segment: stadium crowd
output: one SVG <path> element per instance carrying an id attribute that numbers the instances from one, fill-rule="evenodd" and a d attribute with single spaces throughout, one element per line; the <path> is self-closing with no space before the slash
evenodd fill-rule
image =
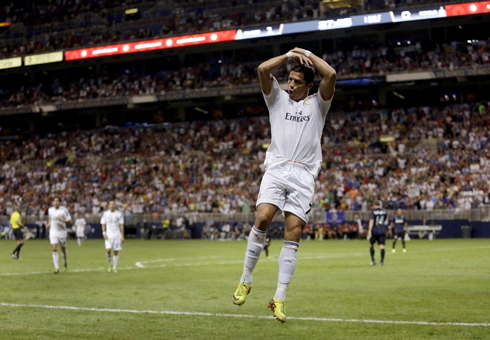
<path id="1" fill-rule="evenodd" d="M 182 64 L 180 68 L 147 74 L 125 70 L 117 74 L 102 71 L 100 75 L 92 74 L 80 79 L 75 79 L 67 74 L 65 79 L 53 78 L 52 83 L 40 82 L 28 86 L 24 84 L 18 89 L 4 88 L 0 93 L 1 106 L 16 106 L 58 102 L 85 100 L 88 99 L 150 94 L 162 94 L 173 91 L 254 84 L 258 82 L 256 71 L 257 61 L 212 60 L 190 66 Z M 332 53 L 326 53 L 322 56 L 337 72 L 339 78 L 348 78 L 383 75 L 399 72 L 413 72 L 445 68 L 451 70 L 461 67 L 474 68 L 490 64 L 490 39 L 485 41 L 459 42 L 443 43 L 424 49 L 420 43 L 404 42 L 404 46 L 363 48 L 356 46 L 348 52 L 339 51 Z M 284 68 L 275 76 L 281 81 L 286 81 L 288 68 Z"/>
<path id="2" fill-rule="evenodd" d="M 338 9 L 322 8 L 319 0 L 250 0 L 245 2 L 217 0 L 179 1 L 158 1 L 139 0 L 120 2 L 95 0 L 83 1 L 61 0 L 52 1 L 45 0 L 34 3 L 15 1 L 0 7 L 0 22 L 9 22 L 13 26 L 1 34 L 0 57 L 7 57 L 113 43 L 151 38 L 160 38 L 170 35 L 188 34 L 284 22 L 336 17 L 373 11 L 380 11 L 447 3 L 446 1 L 411 0 L 367 0 L 363 7 L 354 5 Z M 138 8 L 136 13 L 126 14 L 126 9 Z"/>
<path id="3" fill-rule="evenodd" d="M 33 135 L 21 141 L 1 142 L 0 147 L 0 160 L 2 167 L 0 178 L 0 213 L 9 215 L 15 203 L 22 203 L 27 215 L 44 216 L 55 195 L 61 196 L 72 212 L 80 211 L 86 214 L 100 214 L 109 199 L 115 199 L 118 207 L 127 215 L 146 213 L 158 214 L 192 212 L 249 212 L 253 210 L 263 169 L 266 148 L 270 140 L 270 128 L 266 117 L 258 118 L 177 123 L 144 127 L 122 128 L 109 127 L 99 130 L 67 132 L 55 135 Z M 314 207 L 331 211 L 342 210 L 367 210 L 371 202 L 381 199 L 386 202 L 389 209 L 442 209 L 465 210 L 489 203 L 490 143 L 489 137 L 490 115 L 487 102 L 477 106 L 465 104 L 390 110 L 372 110 L 365 112 L 332 112 L 327 119 L 323 140 L 323 166 L 317 179 Z M 420 151 L 413 152 L 419 142 L 431 137 L 437 141 L 435 152 Z M 393 142 L 380 143 L 380 136 L 392 136 Z"/>

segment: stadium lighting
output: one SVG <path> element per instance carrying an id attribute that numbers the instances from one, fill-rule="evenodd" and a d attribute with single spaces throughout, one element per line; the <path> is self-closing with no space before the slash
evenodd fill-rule
<path id="1" fill-rule="evenodd" d="M 179 47 L 182 46 L 197 45 L 222 42 L 235 40 L 236 29 L 218 32 L 197 34 L 161 39 L 142 41 L 137 42 L 102 46 L 90 48 L 66 51 L 65 54 L 65 60 L 75 60 L 106 56 L 155 50 Z"/>

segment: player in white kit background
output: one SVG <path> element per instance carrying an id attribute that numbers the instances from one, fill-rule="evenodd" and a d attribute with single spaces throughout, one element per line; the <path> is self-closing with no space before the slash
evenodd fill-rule
<path id="1" fill-rule="evenodd" d="M 124 221 L 123 214 L 119 211 L 116 210 L 116 206 L 114 201 L 110 201 L 108 206 L 109 210 L 105 211 L 102 216 L 101 221 L 103 236 L 105 240 L 105 246 L 107 253 L 107 258 L 109 265 L 108 272 L 117 272 L 117 268 L 119 256 L 118 253 L 122 248 L 122 244 L 124 241 Z M 111 256 L 111 248 L 113 251 L 113 259 Z"/>
<path id="2" fill-rule="evenodd" d="M 52 256 L 55 269 L 54 274 L 59 273 L 59 256 L 57 251 L 59 243 L 62 253 L 65 272 L 67 269 L 67 254 L 66 250 L 67 232 L 67 224 L 71 224 L 71 217 L 67 209 L 63 206 L 61 206 L 61 200 L 58 196 L 54 198 L 53 206 L 48 209 L 48 223 L 46 227 L 49 231 L 49 236 L 52 247 Z"/>
<path id="3" fill-rule="evenodd" d="M 239 285 L 233 296 L 233 304 L 242 305 L 251 290 L 252 274 L 263 249 L 268 228 L 276 212 L 281 211 L 285 217 L 285 226 L 284 243 L 278 260 L 279 272 L 277 287 L 275 295 L 268 306 L 280 322 L 286 322 L 285 305 L 286 292 L 295 270 L 301 233 L 307 223 L 315 186 L 315 180 L 320 170 L 322 161 L 321 138 L 326 118 L 335 90 L 336 74 L 333 68 L 322 59 L 306 49 L 296 48 L 287 53 L 264 62 L 257 68 L 264 99 L 268 108 L 271 127 L 271 143 L 267 151 L 264 164 L 266 170 L 261 183 L 257 203 L 257 215 L 254 226 L 248 240 L 243 270 Z M 288 79 L 288 92 L 281 90 L 278 82 L 272 73 L 291 59 L 298 64 L 291 69 Z M 316 93 L 309 96 L 309 91 L 313 86 L 315 72 L 312 67 L 316 68 L 323 78 Z"/>
<path id="4" fill-rule="evenodd" d="M 76 219 L 74 224 L 75 228 L 75 231 L 77 239 L 78 245 L 80 246 L 83 241 L 85 237 L 85 231 L 86 223 L 85 219 L 80 215 L 82 214 L 77 214 Z"/>

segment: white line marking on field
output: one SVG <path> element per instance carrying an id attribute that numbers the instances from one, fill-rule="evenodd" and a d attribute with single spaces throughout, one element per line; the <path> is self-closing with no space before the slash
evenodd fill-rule
<path id="1" fill-rule="evenodd" d="M 147 269 L 153 269 L 171 267 L 186 267 L 212 265 L 224 265 L 241 264 L 243 263 L 243 259 L 231 261 L 209 262 L 175 263 L 155 265 L 147 265 L 151 263 L 164 262 L 172 262 L 192 260 L 205 260 L 223 258 L 225 256 L 211 256 L 207 257 L 201 256 L 196 257 L 174 258 L 148 260 L 136 262 L 135 266 L 121 267 L 117 268 L 124 270 Z M 357 253 L 337 253 L 321 255 L 318 255 L 314 253 L 302 253 L 299 260 L 326 259 L 330 259 L 346 257 L 357 257 L 368 256 L 363 252 L 359 252 Z M 475 247 L 442 248 L 429 250 L 437 252 L 461 250 L 480 249 L 488 249 L 490 246 L 479 246 Z M 36 272 L 6 273 L 0 273 L 0 276 L 16 276 L 29 275 L 52 274 L 52 271 L 40 271 Z M 105 271 L 106 267 L 96 267 L 98 268 L 75 269 L 76 270 L 69 269 L 67 273 L 90 272 Z M 410 251 L 411 254 L 421 252 L 419 251 Z M 395 254 L 387 253 L 387 255 L 397 255 Z"/>
<path id="2" fill-rule="evenodd" d="M 79 307 L 69 306 L 36 305 L 24 304 L 0 303 L 0 306 L 7 307 L 32 308 L 56 309 L 82 311 L 101 312 L 126 313 L 141 314 L 154 314 L 175 315 L 198 316 L 223 317 L 244 318 L 269 319 L 273 319 L 273 316 L 260 316 L 240 314 L 211 313 L 199 312 L 162 311 L 144 310 L 112 309 Z M 302 317 L 288 317 L 288 320 L 313 321 L 326 322 L 337 322 L 360 323 L 396 324 L 422 325 L 443 326 L 459 326 L 482 327 L 490 327 L 490 323 L 464 323 L 442 322 L 409 321 L 383 320 L 342 319 L 336 318 L 324 318 Z"/>

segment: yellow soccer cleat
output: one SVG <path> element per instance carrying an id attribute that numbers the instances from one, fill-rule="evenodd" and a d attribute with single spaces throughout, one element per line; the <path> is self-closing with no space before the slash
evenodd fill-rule
<path id="1" fill-rule="evenodd" d="M 392 253 L 396 253 L 396 249 L 392 249 Z"/>
<path id="2" fill-rule="evenodd" d="M 55 269 L 54 272 L 54 274 L 59 274 L 60 273 L 59 269 Z"/>
<path id="3" fill-rule="evenodd" d="M 246 296 L 250 293 L 251 289 L 251 284 L 248 284 L 244 282 L 243 282 L 239 284 L 237 289 L 233 295 L 233 303 L 240 306 L 244 304 L 246 299 Z"/>
<path id="4" fill-rule="evenodd" d="M 403 249 L 403 252 L 406 253 L 408 251 L 405 249 Z"/>
<path id="5" fill-rule="evenodd" d="M 112 265 L 110 265 L 107 270 L 108 273 L 109 271 L 109 273 L 113 271 L 113 269 Z"/>
<path id="6" fill-rule="evenodd" d="M 279 300 L 273 299 L 268 303 L 268 307 L 272 312 L 273 310 L 274 316 L 275 318 L 282 323 L 286 322 L 285 307 L 285 301 L 283 300 Z"/>

